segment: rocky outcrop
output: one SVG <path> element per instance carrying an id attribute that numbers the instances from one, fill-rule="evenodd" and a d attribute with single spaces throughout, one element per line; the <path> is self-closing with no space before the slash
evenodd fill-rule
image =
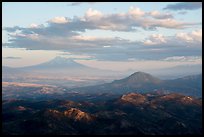
<path id="1" fill-rule="evenodd" d="M 72 108 L 66 111 L 64 111 L 64 114 L 65 116 L 75 120 L 76 121 L 83 121 L 88 122 L 93 120 L 93 116 L 92 116 L 89 114 L 80 110 L 75 108 Z"/>
<path id="2" fill-rule="evenodd" d="M 135 93 L 128 93 L 130 94 L 123 95 L 121 98 L 121 102 L 130 103 L 134 105 L 138 105 L 142 104 L 146 101 L 146 97 L 143 95 Z"/>

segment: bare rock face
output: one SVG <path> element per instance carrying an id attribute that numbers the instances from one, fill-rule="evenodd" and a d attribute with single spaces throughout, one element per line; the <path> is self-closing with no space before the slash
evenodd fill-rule
<path id="1" fill-rule="evenodd" d="M 64 111 L 64 115 L 75 120 L 76 121 L 83 121 L 88 122 L 93 120 L 93 117 L 89 114 L 80 110 L 75 108 L 72 108 L 66 111 Z"/>
<path id="2" fill-rule="evenodd" d="M 121 98 L 122 103 L 123 102 L 130 103 L 134 105 L 138 105 L 142 104 L 146 101 L 146 97 L 140 94 L 134 93 L 130 93 L 125 95 L 124 94 Z"/>
<path id="3" fill-rule="evenodd" d="M 48 109 L 50 110 L 45 111 L 44 116 L 48 118 L 49 117 L 59 120 L 63 117 L 62 113 L 60 111 L 52 109 Z"/>
<path id="4" fill-rule="evenodd" d="M 168 94 L 161 97 L 159 98 L 166 101 L 179 99 L 185 96 L 175 93 L 170 93 L 172 94 Z"/>
<path id="5" fill-rule="evenodd" d="M 162 102 L 160 101 L 172 101 L 183 104 L 190 105 L 192 104 L 197 105 L 202 105 L 202 102 L 190 96 L 185 96 L 180 94 L 174 93 L 170 93 L 172 94 L 168 94 L 160 97 L 155 100 L 153 100 L 153 102 L 155 101 L 159 102 L 158 101 Z"/>
<path id="6" fill-rule="evenodd" d="M 59 114 L 61 113 L 57 110 L 55 110 L 49 109 L 48 112 L 55 114 Z"/>

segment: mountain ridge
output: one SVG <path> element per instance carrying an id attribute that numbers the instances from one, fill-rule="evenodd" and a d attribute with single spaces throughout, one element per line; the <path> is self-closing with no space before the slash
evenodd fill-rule
<path id="1" fill-rule="evenodd" d="M 121 81 L 128 83 L 137 83 L 135 82 L 140 83 L 159 83 L 163 81 L 161 80 L 160 79 L 149 74 L 144 72 L 139 71 L 137 72 L 136 72 L 125 78 L 119 80 L 113 81 L 113 83 L 116 82 L 121 82 L 119 81 L 123 82 Z"/>
<path id="2" fill-rule="evenodd" d="M 112 71 L 110 70 L 100 69 L 88 66 L 85 65 L 77 62 L 73 59 L 61 57 L 58 56 L 53 59 L 42 63 L 30 66 L 20 67 L 16 68 L 12 68 L 8 67 L 9 68 L 4 67 L 3 75 L 6 76 L 11 72 L 8 70 L 11 70 L 14 75 L 19 77 L 23 73 L 28 75 L 31 76 L 38 77 L 36 76 L 42 77 L 40 76 L 57 77 L 55 76 L 61 77 L 59 76 L 66 77 L 64 76 L 71 77 L 95 77 L 103 77 L 100 79 L 103 79 L 110 76 L 117 77 L 119 73 L 121 76 L 122 74 L 122 72 Z M 21 72 L 19 75 L 18 72 Z M 4 78 L 7 79 L 7 77 Z"/>
<path id="3" fill-rule="evenodd" d="M 25 67 L 21 67 L 21 69 L 55 69 L 59 68 L 57 69 L 72 68 L 86 68 L 87 66 L 80 64 L 76 62 L 72 59 L 68 58 L 65 58 L 57 56 L 58 57 L 56 57 L 53 59 L 49 61 L 42 63 L 30 66 Z"/>
<path id="4" fill-rule="evenodd" d="M 2 117 L 3 115 L 2 123 L 3 134 L 58 134 L 63 135 L 68 134 L 72 135 L 79 134 L 110 134 L 154 135 L 182 135 L 202 134 L 202 100 L 183 95 L 171 93 L 166 95 L 156 94 L 128 93 L 116 98 L 106 101 L 100 101 L 94 102 L 94 106 L 88 106 L 85 104 L 80 106 L 76 105 L 72 106 L 69 108 L 61 108 L 62 102 L 53 100 L 32 102 L 31 100 L 17 101 L 19 100 L 13 101 L 5 100 L 2 109 Z M 69 100 L 65 99 L 65 104 Z M 82 104 L 82 102 L 77 102 Z M 19 109 L 12 109 L 17 108 Z"/>
<path id="5" fill-rule="evenodd" d="M 122 79 L 116 80 L 113 81 L 113 82 L 101 84 L 101 85 L 90 86 L 72 89 L 69 91 L 76 91 L 88 93 L 98 93 L 96 92 L 105 93 L 123 93 L 132 92 L 141 93 L 145 93 L 149 91 L 157 91 L 174 92 L 183 93 L 187 95 L 200 96 L 202 96 L 202 74 L 197 75 L 193 76 L 189 76 L 172 80 L 160 80 L 160 79 L 149 74 L 144 72 L 136 72 L 131 75 Z M 138 79 L 142 79 L 141 81 Z M 194 79 L 191 78 L 193 77 Z"/>

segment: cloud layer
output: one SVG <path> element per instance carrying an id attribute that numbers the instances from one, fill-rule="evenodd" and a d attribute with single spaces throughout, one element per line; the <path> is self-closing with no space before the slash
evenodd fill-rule
<path id="1" fill-rule="evenodd" d="M 180 46 L 192 46 L 196 47 L 197 46 L 201 46 L 202 44 L 202 29 L 198 29 L 200 30 L 195 30 L 191 32 L 187 33 L 183 32 L 176 33 L 175 36 L 164 36 L 161 34 L 154 34 L 152 35 L 144 41 L 144 44 L 147 45 L 153 45 L 168 44 L 168 45 L 170 44 Z M 175 43 L 176 42 L 178 43 Z"/>
<path id="2" fill-rule="evenodd" d="M 56 17 L 47 21 L 45 24 L 32 24 L 28 27 L 22 27 L 18 26 L 12 27 L 6 27 L 3 29 L 9 33 L 10 38 L 8 43 L 3 43 L 2 46 L 24 48 L 32 50 L 56 50 L 68 52 L 77 55 L 81 55 L 82 53 L 89 56 L 94 57 L 99 60 L 112 60 L 116 61 L 136 59 L 160 59 L 172 56 L 192 56 L 201 55 L 202 35 L 202 29 L 198 29 L 191 32 L 182 32 L 183 29 L 191 27 L 195 25 L 200 25 L 200 22 L 185 22 L 176 20 L 172 14 L 167 12 L 151 11 L 146 12 L 137 7 L 132 7 L 125 13 L 105 14 L 97 10 L 91 9 L 93 8 L 88 9 L 82 17 L 75 17 L 71 18 L 65 17 Z M 155 33 L 142 40 L 138 40 L 132 41 L 118 37 L 106 37 L 85 36 L 82 34 L 88 30 L 105 30 L 121 32 L 136 32 L 140 29 L 146 31 L 155 31 L 159 28 L 170 29 L 182 31 L 172 36 L 164 36 L 163 34 Z"/>
<path id="3" fill-rule="evenodd" d="M 64 17 L 56 17 L 52 19 L 51 19 L 47 22 L 48 24 L 47 26 L 43 25 L 44 24 L 38 25 L 32 24 L 30 28 L 24 28 L 16 26 L 17 27 L 8 27 L 4 28 L 5 30 L 9 32 L 13 32 L 21 29 L 22 33 L 30 33 L 45 34 L 45 33 L 54 35 L 53 33 L 54 31 L 56 35 L 59 35 L 58 31 L 60 31 L 62 35 L 75 32 L 83 32 L 87 30 L 91 30 L 100 29 L 104 30 L 121 31 L 135 31 L 140 28 L 147 30 L 155 30 L 158 28 L 178 29 L 182 29 L 196 25 L 200 25 L 202 23 L 196 22 L 184 22 L 176 20 L 174 18 L 172 14 L 165 12 L 166 13 L 161 13 L 157 11 L 146 12 L 137 7 L 130 7 L 128 11 L 129 12 L 124 13 L 104 14 L 101 12 L 97 10 L 95 10 L 91 8 L 88 9 L 83 17 L 75 17 L 71 19 L 72 18 Z"/>
<path id="4" fill-rule="evenodd" d="M 202 2 L 180 2 L 182 3 L 171 4 L 167 5 L 164 9 L 165 10 L 194 10 L 202 8 Z"/>

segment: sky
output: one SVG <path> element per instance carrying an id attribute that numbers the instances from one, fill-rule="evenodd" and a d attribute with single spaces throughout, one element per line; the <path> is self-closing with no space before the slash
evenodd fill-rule
<path id="1" fill-rule="evenodd" d="M 40 2 L 29 3 L 21 2 L 3 2 L 2 7 L 2 60 L 3 66 L 18 67 L 28 66 L 42 63 L 53 59 L 58 56 L 69 58 L 73 58 L 76 62 L 93 67 L 97 68 L 123 71 L 133 69 L 138 69 L 142 70 L 146 68 L 153 68 L 157 69 L 174 67 L 180 65 L 197 65 L 202 64 L 202 2 L 123 2 L 71 2 L 48 3 Z"/>

